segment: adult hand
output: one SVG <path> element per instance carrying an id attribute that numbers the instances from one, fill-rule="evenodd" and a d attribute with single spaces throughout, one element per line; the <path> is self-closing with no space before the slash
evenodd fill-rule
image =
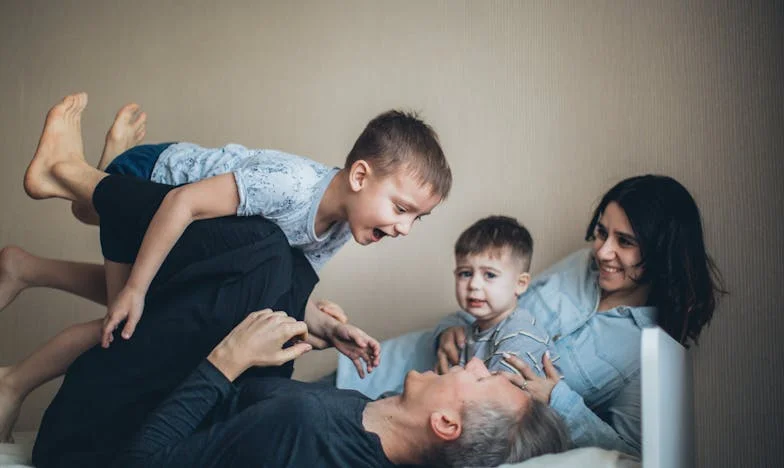
<path id="1" fill-rule="evenodd" d="M 328 300 L 322 299 L 315 303 L 316 307 L 321 311 L 342 323 L 348 323 L 348 318 L 342 307 L 337 304 L 333 302 Z"/>
<path id="2" fill-rule="evenodd" d="M 213 350 L 208 357 L 209 361 L 232 381 L 248 368 L 255 366 L 261 367 L 278 366 L 294 359 L 311 350 L 311 345 L 304 342 L 307 336 L 307 327 L 305 323 L 298 321 L 284 312 L 274 312 L 268 308 L 250 314 L 227 335 Z M 291 346 L 284 349 L 283 345 L 292 339 L 299 340 Z"/>
<path id="3" fill-rule="evenodd" d="M 532 397 L 548 405 L 553 388 L 562 377 L 558 372 L 551 360 L 548 352 L 546 352 L 542 360 L 545 373 L 545 377 L 541 377 L 522 360 L 516 356 L 509 354 L 504 354 L 504 360 L 520 372 L 521 375 L 514 374 L 507 372 L 502 372 L 511 382 L 530 393 Z"/>
<path id="4" fill-rule="evenodd" d="M 437 353 L 437 357 L 436 372 L 440 374 L 444 374 L 448 372 L 449 368 L 459 363 L 460 355 L 465 345 L 465 331 L 463 327 L 455 326 L 446 329 L 441 334 L 439 338 L 439 343 Z"/>
<path id="5" fill-rule="evenodd" d="M 103 348 L 108 348 L 113 339 L 113 333 L 120 323 L 126 321 L 122 331 L 122 337 L 127 340 L 132 336 L 139 321 L 142 315 L 144 306 L 145 292 L 126 285 L 121 291 L 113 302 L 109 307 L 103 323 L 101 340 Z"/>
<path id="6" fill-rule="evenodd" d="M 333 328 L 331 335 L 331 343 L 339 351 L 350 359 L 354 364 L 360 378 L 364 378 L 365 374 L 365 370 L 362 363 L 363 360 L 368 373 L 372 372 L 376 368 L 380 365 L 380 360 L 381 348 L 379 342 L 357 327 L 350 324 L 339 324 Z"/>

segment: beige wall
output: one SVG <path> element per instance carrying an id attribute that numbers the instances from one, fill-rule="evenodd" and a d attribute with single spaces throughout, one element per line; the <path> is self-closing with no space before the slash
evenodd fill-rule
<path id="1" fill-rule="evenodd" d="M 461 229 L 480 216 L 495 212 L 516 216 L 530 228 L 536 241 L 535 272 L 578 247 L 591 208 L 606 188 L 623 177 L 651 171 L 675 176 L 689 188 L 702 208 L 707 241 L 731 291 L 694 354 L 699 466 L 781 466 L 783 357 L 778 345 L 783 330 L 782 175 L 784 17 L 782 5 L 737 6 L 742 2 L 624 2 L 344 1 L 240 2 L 76 1 L 6 0 L 0 3 L 0 245 L 15 244 L 50 257 L 99 261 L 97 230 L 77 224 L 62 201 L 30 201 L 21 188 L 21 178 L 37 141 L 46 110 L 66 93 L 85 89 L 91 97 L 83 122 L 88 158 L 96 162 L 105 130 L 119 106 L 134 99 L 149 112 L 148 141 L 189 140 L 212 146 L 236 141 L 250 146 L 280 148 L 338 166 L 368 118 L 390 107 L 416 108 L 438 130 L 455 173 L 452 197 L 408 237 L 365 248 L 350 245 L 326 267 L 316 295 L 342 303 L 355 322 L 381 339 L 432 324 L 454 307 L 451 279 L 451 245 Z M 102 308 L 59 292 L 31 289 L 0 314 L 0 362 L 15 362 L 68 324 L 102 315 Z M 55 382 L 34 393 L 24 406 L 18 427 L 34 428 L 57 386 Z M 303 359 L 296 375 L 307 379 L 328 371 L 335 355 L 326 351 Z"/>

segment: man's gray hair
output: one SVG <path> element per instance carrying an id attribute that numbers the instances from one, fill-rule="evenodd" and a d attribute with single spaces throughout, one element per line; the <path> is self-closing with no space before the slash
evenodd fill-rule
<path id="1" fill-rule="evenodd" d="M 532 399 L 522 416 L 497 404 L 488 402 L 467 405 L 463 412 L 462 432 L 459 438 L 445 444 L 432 454 L 431 463 L 437 466 L 460 467 L 480 467 L 495 466 L 505 463 L 517 463 L 533 457 L 549 453 L 557 453 L 567 450 L 571 444 L 566 426 L 559 416 L 548 405 Z"/>

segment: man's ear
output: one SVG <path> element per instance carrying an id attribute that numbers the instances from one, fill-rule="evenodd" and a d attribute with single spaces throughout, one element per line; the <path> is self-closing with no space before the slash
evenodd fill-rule
<path id="1" fill-rule="evenodd" d="M 518 297 L 524 293 L 528 288 L 531 278 L 529 273 L 525 272 L 519 275 L 515 289 L 515 293 Z"/>
<path id="2" fill-rule="evenodd" d="M 430 426 L 435 436 L 444 441 L 452 441 L 456 439 L 461 435 L 462 429 L 462 422 L 459 415 L 451 411 L 445 411 L 443 412 L 437 411 L 430 414 Z"/>
<path id="3" fill-rule="evenodd" d="M 371 174 L 372 170 L 367 162 L 363 160 L 356 160 L 351 166 L 349 170 L 349 180 L 352 191 L 357 192 L 361 190 L 364 187 L 368 177 Z"/>

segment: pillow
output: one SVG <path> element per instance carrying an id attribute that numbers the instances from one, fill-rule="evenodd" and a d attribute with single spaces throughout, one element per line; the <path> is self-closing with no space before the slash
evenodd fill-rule
<path id="1" fill-rule="evenodd" d="M 405 376 L 409 370 L 425 371 L 433 369 L 436 363 L 435 350 L 432 338 L 433 329 L 427 329 L 413 332 L 381 342 L 381 361 L 380 366 L 361 380 L 352 361 L 342 354 L 339 355 L 335 385 L 339 388 L 356 390 L 375 400 L 385 392 L 402 393 Z"/>
<path id="2" fill-rule="evenodd" d="M 574 467 L 587 468 L 641 468 L 640 464 L 635 458 L 617 451 L 606 450 L 596 447 L 586 447 L 571 450 L 557 454 L 550 454 L 533 458 L 521 463 L 500 465 L 501 467 L 508 468 L 570 468 Z"/>

